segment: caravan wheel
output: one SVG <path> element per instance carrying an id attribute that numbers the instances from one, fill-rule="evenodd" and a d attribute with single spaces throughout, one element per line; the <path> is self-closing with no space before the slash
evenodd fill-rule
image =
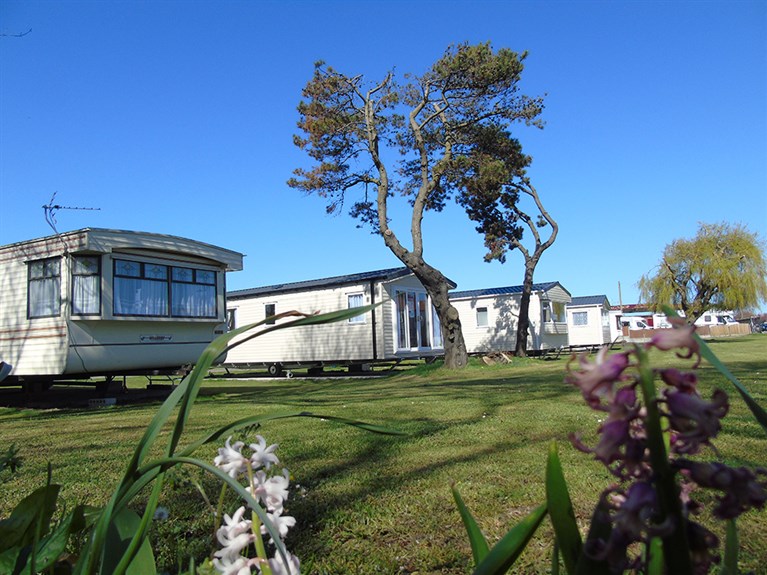
<path id="1" fill-rule="evenodd" d="M 272 376 L 277 376 L 281 374 L 282 373 L 282 369 L 281 365 L 277 364 L 270 364 L 267 369 L 268 373 Z"/>

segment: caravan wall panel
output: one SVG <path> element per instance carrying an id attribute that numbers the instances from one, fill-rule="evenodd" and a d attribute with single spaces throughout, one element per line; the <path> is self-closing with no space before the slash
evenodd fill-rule
<path id="1" fill-rule="evenodd" d="M 372 326 L 372 313 L 376 313 L 376 322 L 380 323 L 380 307 L 372 312 L 364 313 L 362 321 L 345 321 L 322 325 L 304 326 L 275 331 L 253 339 L 231 350 L 227 356 L 226 363 L 245 364 L 369 360 L 374 357 Z M 370 284 L 364 284 L 309 291 L 302 291 L 233 299 L 228 301 L 228 309 L 234 310 L 236 328 L 265 320 L 268 310 L 278 314 L 289 311 L 296 311 L 308 314 L 316 312 L 325 313 L 349 308 L 348 296 L 362 293 L 364 306 L 371 302 Z M 288 317 L 277 322 L 288 323 L 292 318 Z M 243 336 L 234 341 L 240 341 L 247 336 Z"/>

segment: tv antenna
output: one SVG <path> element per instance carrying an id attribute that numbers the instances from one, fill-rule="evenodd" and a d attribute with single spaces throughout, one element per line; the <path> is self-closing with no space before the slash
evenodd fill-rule
<path id="1" fill-rule="evenodd" d="M 68 210 L 101 211 L 101 208 L 85 207 L 78 207 L 64 206 L 53 203 L 58 192 L 54 192 L 48 204 L 42 206 L 45 214 L 45 219 L 49 226 L 52 228 L 56 235 L 60 235 L 56 227 L 56 212 L 63 209 Z"/>

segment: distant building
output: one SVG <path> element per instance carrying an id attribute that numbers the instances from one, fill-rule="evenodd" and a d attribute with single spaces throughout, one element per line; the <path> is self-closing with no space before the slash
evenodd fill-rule
<path id="1" fill-rule="evenodd" d="M 573 346 L 587 346 L 609 344 L 612 340 L 610 326 L 610 305 L 606 295 L 595 295 L 593 296 L 581 296 L 573 297 L 566 307 L 568 336 L 568 345 Z"/>
<path id="2" fill-rule="evenodd" d="M 450 301 L 460 314 L 463 334 L 469 353 L 483 353 L 493 351 L 513 351 L 516 346 L 516 336 L 522 291 L 522 285 L 454 292 L 450 294 Z M 571 300 L 571 294 L 558 282 L 534 283 L 528 313 L 530 321 L 528 347 L 529 351 L 538 351 L 568 345 L 568 331 L 565 312 L 566 306 Z"/>

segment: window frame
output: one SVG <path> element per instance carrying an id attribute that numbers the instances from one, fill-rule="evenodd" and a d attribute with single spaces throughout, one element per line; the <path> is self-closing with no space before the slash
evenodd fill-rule
<path id="1" fill-rule="evenodd" d="M 588 311 L 572 311 L 572 325 L 580 327 L 588 326 Z"/>
<path id="2" fill-rule="evenodd" d="M 273 325 L 277 322 L 273 319 L 266 321 L 266 318 L 276 315 L 276 302 L 272 302 L 268 303 L 265 303 L 264 306 L 265 321 L 265 325 Z M 271 307 L 271 312 L 270 310 Z"/>
<path id="3" fill-rule="evenodd" d="M 71 294 L 71 315 L 79 317 L 94 316 L 102 316 L 102 258 L 100 255 L 88 254 L 78 254 L 72 256 L 71 263 L 71 284 L 70 288 Z M 97 311 L 76 311 L 75 305 L 77 297 L 76 293 L 77 283 L 76 278 L 83 278 L 86 277 L 97 277 L 96 284 L 97 291 L 95 299 Z M 92 273 L 83 273 L 77 271 L 77 260 L 87 259 L 94 259 L 96 263 L 96 271 Z"/>
<path id="4" fill-rule="evenodd" d="M 425 291 L 402 287 L 394 290 L 391 300 L 394 306 L 393 315 L 395 319 L 393 327 L 397 351 L 406 352 L 417 350 L 426 350 L 443 349 L 444 344 L 442 340 L 441 327 L 435 321 L 436 311 L 430 297 Z M 435 330 L 440 329 L 439 334 L 435 336 Z"/>
<path id="5" fill-rule="evenodd" d="M 116 317 L 164 318 L 188 320 L 217 320 L 219 316 L 219 286 L 217 270 L 213 270 L 185 265 L 175 265 L 171 262 L 132 259 L 116 256 L 113 260 L 112 273 L 112 292 L 113 296 L 112 315 Z M 165 303 L 164 313 L 126 313 L 117 311 L 117 284 L 121 279 L 130 280 L 139 280 L 143 282 L 153 282 L 164 285 Z M 178 298 L 183 297 L 174 290 L 175 285 L 186 286 L 207 286 L 213 288 L 212 301 L 206 300 L 213 311 L 207 315 L 179 313 L 175 312 L 178 305 Z M 121 262 L 138 266 L 138 274 L 120 273 L 118 266 Z M 189 278 L 179 278 L 177 274 L 181 270 L 191 273 Z M 157 272 L 161 267 L 165 270 L 164 274 L 152 273 L 150 266 L 157 266 Z"/>
<path id="6" fill-rule="evenodd" d="M 364 307 L 364 292 L 354 292 L 352 293 L 347 293 L 347 309 L 351 310 L 357 307 Z M 367 314 L 363 313 L 347 319 L 347 323 L 357 325 L 368 323 L 366 321 L 366 315 Z M 359 305 L 352 305 L 352 298 L 359 298 Z"/>
<path id="7" fill-rule="evenodd" d="M 475 313 L 476 327 L 481 328 L 489 327 L 489 311 L 487 306 L 479 306 L 475 308 Z M 484 323 L 480 322 L 483 318 Z"/>
<path id="8" fill-rule="evenodd" d="M 62 258 L 58 256 L 43 258 L 27 262 L 27 319 L 36 319 L 57 317 L 61 317 L 61 262 Z M 52 313 L 40 314 L 32 314 L 32 284 L 43 284 L 51 281 L 56 286 L 55 293 L 55 302 L 46 302 L 51 305 L 46 307 L 58 310 Z M 33 277 L 33 266 L 37 264 L 42 264 L 42 275 L 39 277 Z M 57 264 L 55 274 L 47 275 L 48 264 L 54 262 Z"/>
<path id="9" fill-rule="evenodd" d="M 237 328 L 237 308 L 228 308 L 226 311 L 226 322 L 227 330 L 230 332 Z"/>

